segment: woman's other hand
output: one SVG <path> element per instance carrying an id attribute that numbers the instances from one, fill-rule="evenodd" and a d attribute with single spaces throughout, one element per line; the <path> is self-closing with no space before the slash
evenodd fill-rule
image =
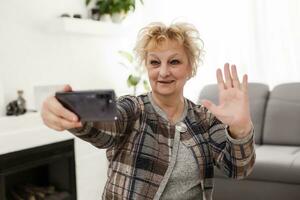
<path id="1" fill-rule="evenodd" d="M 44 101 L 42 107 L 41 112 L 41 116 L 45 125 L 55 130 L 59 131 L 63 131 L 67 129 L 76 128 L 78 128 L 82 126 L 82 125 L 77 116 L 77 115 L 65 108 L 63 106 L 56 98 L 55 96 L 51 95 Z M 65 85 L 63 89 L 63 92 L 73 91 L 72 90 L 71 86 L 67 85 Z"/>
<path id="2" fill-rule="evenodd" d="M 222 71 L 221 69 L 217 69 L 216 75 L 218 84 L 219 94 L 219 105 L 215 105 L 215 104 L 208 100 L 202 100 L 203 105 L 223 123 L 228 125 L 232 137 L 238 139 L 246 137 L 249 134 L 252 127 L 252 123 L 250 113 L 248 95 L 248 79 L 246 73 L 243 77 L 242 83 L 240 83 L 235 65 L 231 65 L 231 72 L 228 62 L 224 66 L 224 74 L 225 80 L 224 82 Z"/>

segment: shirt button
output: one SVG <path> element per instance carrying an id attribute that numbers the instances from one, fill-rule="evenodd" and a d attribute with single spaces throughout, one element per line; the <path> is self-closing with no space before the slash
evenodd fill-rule
<path id="1" fill-rule="evenodd" d="M 187 130 L 187 126 L 184 124 L 186 123 L 180 122 L 178 123 L 177 123 L 175 127 L 177 131 L 181 132 L 182 133 L 186 132 Z"/>

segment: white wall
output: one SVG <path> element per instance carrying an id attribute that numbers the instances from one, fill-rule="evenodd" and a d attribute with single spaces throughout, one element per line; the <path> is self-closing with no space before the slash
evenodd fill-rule
<path id="1" fill-rule="evenodd" d="M 24 90 L 29 108 L 34 108 L 33 87 L 37 85 L 62 84 L 68 83 L 78 89 L 114 88 L 118 94 L 126 93 L 128 90 L 125 83 L 128 72 L 118 64 L 120 58 L 117 53 L 118 50 L 129 50 L 132 46 L 129 34 L 136 35 L 135 31 L 128 32 L 129 36 L 121 32 L 117 36 L 105 37 L 98 35 L 80 34 L 65 32 L 56 32 L 56 19 L 63 13 L 79 13 L 86 17 L 87 11 L 83 0 L 28 0 L 24 1 L 18 0 L 10 0 L 8 1 L 0 1 L 0 79 L 4 92 L 5 104 L 16 98 L 16 91 L 20 89 Z"/>

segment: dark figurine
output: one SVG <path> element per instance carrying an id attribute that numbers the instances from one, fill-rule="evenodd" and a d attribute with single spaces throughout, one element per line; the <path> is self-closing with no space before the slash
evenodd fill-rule
<path id="1" fill-rule="evenodd" d="M 79 14 L 75 14 L 74 13 L 73 18 L 79 18 L 79 19 L 83 17 Z"/>
<path id="2" fill-rule="evenodd" d="M 70 15 L 66 13 L 63 13 L 63 15 L 62 13 L 60 17 L 63 17 L 61 18 L 66 17 L 70 17 Z"/>
<path id="3" fill-rule="evenodd" d="M 6 115 L 9 116 L 13 115 L 17 116 L 20 115 L 25 114 L 27 110 L 26 109 L 26 102 L 24 98 L 23 97 L 23 92 L 22 90 L 18 90 L 18 96 L 17 100 L 15 100 L 9 103 L 6 107 Z"/>

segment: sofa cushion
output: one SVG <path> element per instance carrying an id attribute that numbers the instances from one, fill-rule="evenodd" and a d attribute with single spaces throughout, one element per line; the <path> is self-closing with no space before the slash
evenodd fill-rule
<path id="1" fill-rule="evenodd" d="M 258 147 L 256 147 L 256 161 L 252 172 L 247 179 L 250 180 L 258 180 L 270 182 L 279 182 L 293 184 L 300 184 L 300 147 L 269 145 L 261 145 Z M 219 169 L 215 170 L 216 177 L 222 178 L 226 178 Z"/>
<path id="2" fill-rule="evenodd" d="M 269 93 L 269 89 L 267 85 L 259 83 L 249 83 L 249 94 L 250 110 L 253 123 L 255 131 L 255 143 L 257 144 L 261 144 L 262 133 L 264 114 L 265 116 L 265 108 Z M 200 94 L 198 103 L 201 103 L 202 98 L 203 99 L 208 99 L 215 103 L 216 104 L 218 104 L 218 89 L 217 84 L 210 84 L 212 85 L 208 85 L 203 88 Z"/>
<path id="3" fill-rule="evenodd" d="M 270 94 L 269 100 L 267 104 L 265 121 L 264 124 L 264 128 L 263 139 L 262 143 L 267 144 L 289 145 L 293 145 L 295 146 L 300 145 L 300 83 L 288 83 L 286 84 L 282 84 L 275 87 Z"/>
<path id="4" fill-rule="evenodd" d="M 290 183 L 300 184 L 300 147 L 292 146 L 268 145 L 263 145 L 256 149 L 256 160 L 253 172 L 250 174 L 249 179 L 261 180 L 270 181 Z"/>

